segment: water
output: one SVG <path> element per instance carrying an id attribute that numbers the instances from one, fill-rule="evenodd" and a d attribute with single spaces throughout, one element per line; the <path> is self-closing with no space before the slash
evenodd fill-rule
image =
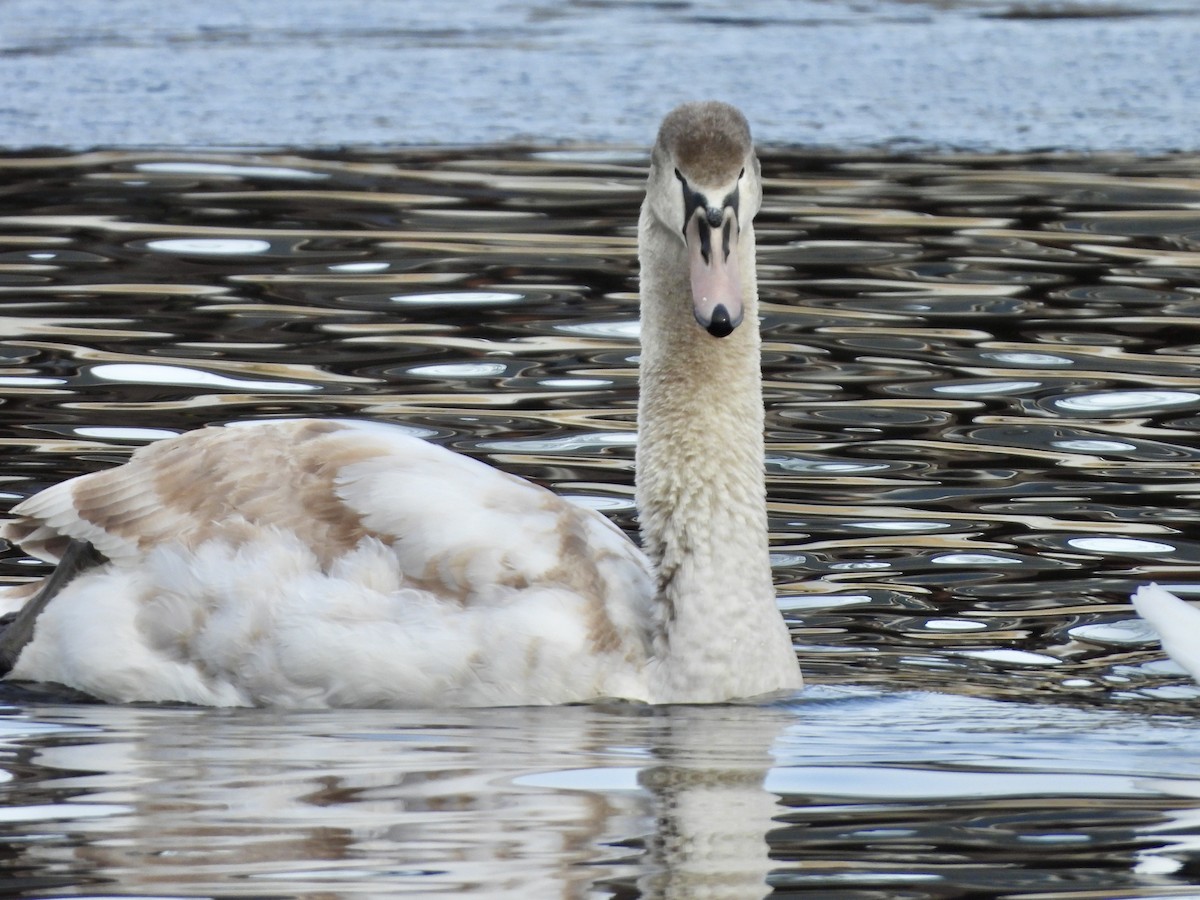
<path id="1" fill-rule="evenodd" d="M 1200 148 L 1199 69 L 1200 16 L 1193 0 L 752 0 L 734 5 L 718 0 L 477 0 L 448 6 L 407 0 L 298 0 L 267 4 L 244 0 L 165 4 L 155 0 L 5 0 L 0 31 L 0 143 L 5 147 L 315 147 L 577 142 L 642 146 L 651 141 L 661 115 L 680 102 L 712 96 L 742 107 L 761 141 L 793 146 L 1117 150 L 1151 153 Z"/>
<path id="2" fill-rule="evenodd" d="M 1196 896 L 1179 864 L 1195 857 L 1200 738 L 1189 720 L 1102 712 L 1082 713 L 1029 703 L 997 704 L 955 697 L 816 688 L 794 705 L 766 708 L 554 709 L 411 712 L 291 713 L 34 706 L 5 720 L 10 802 L 0 813 L 9 895 L 195 897 L 473 895 L 492 897 L 755 897 L 774 887 L 780 895 L 823 897 L 1073 897 Z"/>
<path id="3" fill-rule="evenodd" d="M 14 896 L 254 897 L 415 895 L 634 896 L 994 897 L 1195 897 L 1200 843 L 1200 689 L 1164 660 L 1127 605 L 1129 589 L 1153 578 L 1183 593 L 1200 593 L 1198 514 L 1200 191 L 1196 158 L 826 155 L 766 153 L 767 201 L 759 220 L 772 545 L 780 597 L 811 687 L 786 704 L 711 708 L 286 713 L 76 705 L 56 693 L 3 690 L 0 867 Z M 479 151 L 301 155 L 115 153 L 0 157 L 0 437 L 6 500 L 122 460 L 132 447 L 205 424 L 277 416 L 354 416 L 394 421 L 600 509 L 630 530 L 637 346 L 633 224 L 646 160 L 639 152 Z M 6 582 L 39 575 L 45 568 L 11 550 L 0 561 Z"/>

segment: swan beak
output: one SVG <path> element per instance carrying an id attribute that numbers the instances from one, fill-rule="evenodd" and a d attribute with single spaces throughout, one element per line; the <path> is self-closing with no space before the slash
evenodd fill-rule
<path id="1" fill-rule="evenodd" d="M 691 287 L 695 320 L 711 335 L 718 338 L 726 337 L 741 323 L 743 316 L 743 304 L 738 251 L 739 228 L 737 216 L 727 207 L 719 224 L 713 225 L 710 217 L 715 218 L 715 210 L 697 210 L 685 228 L 685 237 L 688 249 Z"/>

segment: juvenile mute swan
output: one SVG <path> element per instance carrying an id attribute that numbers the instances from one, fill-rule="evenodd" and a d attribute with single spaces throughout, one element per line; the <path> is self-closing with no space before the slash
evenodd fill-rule
<path id="1" fill-rule="evenodd" d="M 1156 584 L 1142 585 L 1134 594 L 1132 600 L 1135 609 L 1158 633 L 1164 650 L 1170 658 L 1183 668 L 1196 680 L 1200 682 L 1200 610 Z"/>
<path id="2" fill-rule="evenodd" d="M 575 506 L 544 489 L 385 425 L 346 421 L 293 420 L 208 428 L 143 447 L 124 465 L 53 486 L 17 505 L 3 535 L 59 567 L 41 583 L 8 589 L 8 608 L 21 608 L 0 639 L 0 673 L 14 679 L 61 683 L 108 701 L 173 701 L 222 706 L 476 706 L 568 703 L 610 697 L 654 702 L 712 702 L 798 688 L 802 681 L 789 634 L 776 605 L 768 557 L 762 403 L 753 220 L 761 201 L 759 170 L 745 118 L 728 104 L 696 102 L 673 110 L 661 124 L 639 223 L 642 337 L 636 491 L 645 555 L 601 514 Z"/>

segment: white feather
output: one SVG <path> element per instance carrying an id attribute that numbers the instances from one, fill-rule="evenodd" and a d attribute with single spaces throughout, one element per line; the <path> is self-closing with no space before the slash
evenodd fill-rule
<path id="1" fill-rule="evenodd" d="M 1200 682 L 1200 610 L 1156 584 L 1152 583 L 1138 588 L 1132 598 L 1133 605 L 1140 616 L 1146 620 L 1159 635 L 1163 648 L 1167 655 Z"/>
<path id="2" fill-rule="evenodd" d="M 402 433 L 370 432 L 374 445 L 354 423 L 319 423 L 324 457 L 348 453 L 361 460 L 332 471 L 328 501 L 348 523 L 361 522 L 369 531 L 325 564 L 311 533 L 247 519 L 232 508 L 220 524 L 187 521 L 165 495 L 158 505 L 173 528 L 172 537 L 76 579 L 39 617 L 35 639 L 20 657 L 11 677 L 64 683 L 109 700 L 171 700 L 220 705 L 485 705 L 564 702 L 618 695 L 647 700 L 652 587 L 647 563 L 633 545 L 597 513 L 574 506 L 541 488 Z M 303 446 L 314 423 L 299 420 L 253 430 L 253 453 L 244 452 L 241 429 L 206 429 L 176 440 L 207 452 L 231 442 L 240 451 L 221 454 L 249 482 L 281 479 L 271 467 L 280 448 Z M 139 453 L 122 469 L 140 473 L 147 484 L 164 484 L 155 455 Z M 92 535 L 97 525 L 64 514 L 61 500 L 52 506 L 62 534 Z M 617 644 L 598 651 L 593 630 L 596 622 L 612 625 Z M 572 590 L 572 580 L 595 569 L 590 591 Z M 562 553 L 562 534 L 583 535 L 574 548 Z"/>

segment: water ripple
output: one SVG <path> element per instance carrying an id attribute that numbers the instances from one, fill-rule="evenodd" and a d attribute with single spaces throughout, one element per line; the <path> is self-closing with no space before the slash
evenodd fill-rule
<path id="1" fill-rule="evenodd" d="M 1112 686 L 1111 702 L 1138 705 L 1181 679 L 1155 668 L 1152 646 L 1091 639 L 1123 609 L 1128 588 L 1145 579 L 1200 583 L 1200 555 L 1188 538 L 1200 521 L 1191 499 L 1200 489 L 1200 369 L 1193 325 L 1200 308 L 1199 189 L 1185 160 L 966 157 L 922 160 L 773 152 L 764 153 L 767 204 L 758 218 L 772 549 L 780 595 L 814 683 L 873 680 L 1005 697 L 1090 698 Z M 62 478 L 118 461 L 131 447 L 212 422 L 311 415 L 391 420 L 549 486 L 635 529 L 631 506 L 638 332 L 635 233 L 645 154 L 584 149 L 526 153 L 513 149 L 485 154 L 450 150 L 336 156 L 107 153 L 0 159 L 0 439 L 7 453 L 4 489 L 9 501 Z M 32 564 L 14 551 L 0 559 L 0 574 L 28 578 Z M 1058 665 L 1027 665 L 975 652 L 1001 650 L 1058 660 Z"/>

